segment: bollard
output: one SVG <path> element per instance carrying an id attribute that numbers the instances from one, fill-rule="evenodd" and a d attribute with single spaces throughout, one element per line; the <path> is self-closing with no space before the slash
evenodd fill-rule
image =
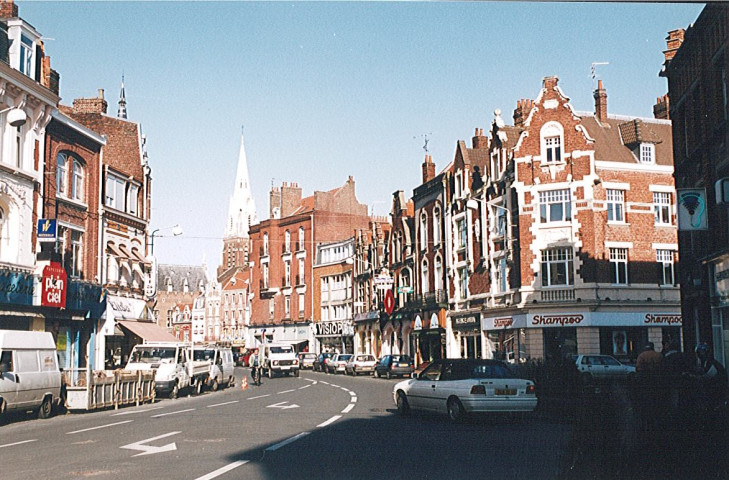
<path id="1" fill-rule="evenodd" d="M 248 384 L 246 376 L 244 375 L 242 378 L 241 385 L 241 389 L 244 390 L 248 388 Z"/>

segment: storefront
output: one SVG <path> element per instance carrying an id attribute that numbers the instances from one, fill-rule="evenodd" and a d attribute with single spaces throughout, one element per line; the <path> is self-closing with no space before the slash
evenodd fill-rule
<path id="1" fill-rule="evenodd" d="M 35 292 L 39 290 L 40 286 L 36 277 L 32 273 L 2 268 L 0 272 L 0 329 L 21 330 L 29 331 L 43 329 L 44 316 L 33 305 Z"/>
<path id="2" fill-rule="evenodd" d="M 358 354 L 369 354 L 374 355 L 378 359 L 381 355 L 382 346 L 381 339 L 381 333 L 379 325 L 380 315 L 378 311 L 371 311 L 364 313 L 356 314 L 354 318 L 354 352 Z"/>
<path id="3" fill-rule="evenodd" d="M 383 316 L 380 321 L 380 325 L 382 348 L 381 355 L 396 354 L 406 354 L 410 355 L 414 350 L 413 340 L 411 335 L 413 328 L 413 324 L 410 318 L 411 313 L 406 310 L 399 310 L 388 316 Z"/>
<path id="4" fill-rule="evenodd" d="M 457 350 L 459 358 L 484 358 L 481 323 L 480 317 L 479 313 L 470 312 L 466 314 L 453 315 L 450 319 L 452 331 L 455 339 L 456 349 L 451 349 L 451 354 L 455 350 Z"/>
<path id="5" fill-rule="evenodd" d="M 724 366 L 729 365 L 729 259 L 726 255 L 709 263 L 709 271 L 711 280 L 710 284 L 712 301 L 711 313 L 712 321 L 712 334 L 714 355 Z"/>
<path id="6" fill-rule="evenodd" d="M 165 329 L 154 323 L 154 318 L 144 300 L 135 298 L 123 297 L 117 295 L 107 294 L 105 297 L 106 307 L 99 323 L 95 364 L 97 369 L 104 364 L 106 369 L 122 368 L 126 363 L 133 346 L 144 341 L 156 341 L 162 339 L 169 341 L 173 341 L 177 339 Z M 137 321 L 141 325 L 136 325 Z"/>
<path id="7" fill-rule="evenodd" d="M 502 360 L 512 363 L 522 363 L 526 362 L 528 357 L 526 345 L 526 315 L 522 314 L 503 314 L 489 317 L 484 314 L 481 319 L 481 328 L 483 329 L 486 339 L 486 358 L 493 358 Z"/>
<path id="8" fill-rule="evenodd" d="M 412 334 L 415 360 L 417 365 L 446 357 L 446 331 L 444 327 L 445 321 L 445 313 L 442 309 L 439 313 L 433 312 L 427 320 L 422 319 L 419 315 L 414 318 Z"/>
<path id="9" fill-rule="evenodd" d="M 323 352 L 350 353 L 354 353 L 354 324 L 349 320 L 340 320 L 338 321 L 330 321 L 316 322 L 313 324 L 314 328 L 314 334 L 317 345 L 316 353 Z"/>

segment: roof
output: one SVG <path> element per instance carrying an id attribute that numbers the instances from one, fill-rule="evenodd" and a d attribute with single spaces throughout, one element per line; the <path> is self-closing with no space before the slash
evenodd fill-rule
<path id="1" fill-rule="evenodd" d="M 160 264 L 158 267 L 158 272 L 157 287 L 158 291 L 166 291 L 167 287 L 166 281 L 168 277 L 172 284 L 172 291 L 179 292 L 184 292 L 184 280 L 187 279 L 188 291 L 195 291 L 201 283 L 206 286 L 208 282 L 204 266 L 178 265 L 172 265 Z"/>

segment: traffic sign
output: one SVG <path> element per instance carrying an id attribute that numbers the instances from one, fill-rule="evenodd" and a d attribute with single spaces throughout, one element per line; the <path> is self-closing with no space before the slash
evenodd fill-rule
<path id="1" fill-rule="evenodd" d="M 411 293 L 413 292 L 413 288 L 408 286 L 403 286 L 405 287 L 398 287 L 398 293 Z"/>
<path id="2" fill-rule="evenodd" d="M 389 315 L 393 313 L 395 304 L 394 297 L 392 290 L 387 290 L 385 294 L 384 301 L 385 312 Z"/>

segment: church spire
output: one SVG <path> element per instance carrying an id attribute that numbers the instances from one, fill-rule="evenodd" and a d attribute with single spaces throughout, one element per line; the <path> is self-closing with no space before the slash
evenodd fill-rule
<path id="1" fill-rule="evenodd" d="M 118 118 L 127 119 L 126 104 L 125 92 L 124 81 L 124 75 L 122 75 L 120 98 L 118 104 Z"/>
<path id="2" fill-rule="evenodd" d="M 241 129 L 241 134 L 239 155 L 236 178 L 233 193 L 230 199 L 228 219 L 225 230 L 224 238 L 248 238 L 249 227 L 257 222 L 255 207 L 250 187 L 244 140 L 243 129 Z"/>

